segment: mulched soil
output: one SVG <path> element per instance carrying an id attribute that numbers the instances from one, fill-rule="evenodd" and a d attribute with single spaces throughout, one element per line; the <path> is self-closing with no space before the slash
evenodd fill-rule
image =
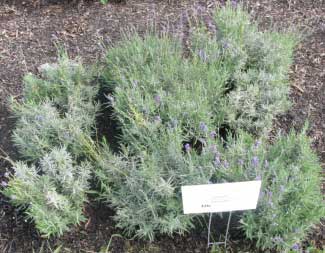
<path id="1" fill-rule="evenodd" d="M 155 24 L 158 30 L 165 29 L 173 25 L 179 33 L 187 35 L 182 21 L 188 11 L 194 12 L 198 10 L 204 12 L 216 5 L 217 1 L 179 0 L 126 0 L 126 2 L 102 5 L 95 1 L 83 1 L 72 3 L 68 1 L 25 0 L 0 0 L 0 148 L 15 158 L 15 151 L 10 140 L 10 135 L 15 123 L 7 107 L 9 95 L 20 96 L 22 89 L 22 77 L 28 72 L 36 73 L 39 65 L 56 60 L 58 46 L 64 46 L 72 57 L 79 56 L 87 63 L 94 63 L 101 59 L 105 49 L 103 45 L 115 43 L 121 39 L 121 29 L 136 29 L 142 34 L 149 25 Z M 291 97 L 293 104 L 292 109 L 274 123 L 274 129 L 286 132 L 292 128 L 300 130 L 308 119 L 310 128 L 309 134 L 313 141 L 313 147 L 318 154 L 324 167 L 325 163 L 325 68 L 325 2 L 321 0 L 251 0 L 245 2 L 252 16 L 260 22 L 262 29 L 274 24 L 278 27 L 284 28 L 294 24 L 306 30 L 306 37 L 296 50 L 294 63 L 291 73 Z M 114 212 L 94 202 L 90 202 L 85 211 L 90 220 L 58 239 L 44 240 L 38 234 L 31 223 L 26 222 L 22 212 L 9 205 L 4 198 L 0 195 L 0 252 L 39 252 L 48 252 L 62 245 L 63 252 L 98 252 L 107 247 L 111 237 L 110 252 L 206 252 L 206 229 L 201 232 L 194 232 L 184 237 L 179 236 L 159 238 L 153 245 L 139 240 L 130 240 L 120 237 L 121 232 L 114 227 L 114 221 L 110 218 Z M 306 244 L 316 245 L 321 249 L 325 244 L 325 226 L 320 224 L 311 234 Z M 0 181 L 5 180 L 4 173 L 8 165 L 4 162 L 0 162 Z M 237 252 L 244 247 L 233 240 L 232 245 L 237 244 L 238 249 L 232 252 Z M 254 249 L 246 252 L 256 252 Z"/>

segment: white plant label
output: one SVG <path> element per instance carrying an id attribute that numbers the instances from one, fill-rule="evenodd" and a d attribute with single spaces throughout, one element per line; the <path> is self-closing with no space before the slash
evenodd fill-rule
<path id="1" fill-rule="evenodd" d="M 243 210 L 256 209 L 261 186 L 261 180 L 257 181 L 252 181 L 229 183 L 183 186 L 181 187 L 182 193 L 183 208 L 184 214 L 212 213 L 213 212 L 225 212 Z"/>

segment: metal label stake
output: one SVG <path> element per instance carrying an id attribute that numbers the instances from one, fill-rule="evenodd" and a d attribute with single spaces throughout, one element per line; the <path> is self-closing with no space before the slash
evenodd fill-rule
<path id="1" fill-rule="evenodd" d="M 232 213 L 234 211 L 256 209 L 262 181 L 260 180 L 226 183 L 213 184 L 197 185 L 185 185 L 181 187 L 182 195 L 183 210 L 184 214 L 199 214 L 206 213 L 210 213 L 208 231 L 208 248 L 212 245 L 224 245 L 227 253 L 227 245 L 229 234 L 229 230 Z M 211 242 L 211 226 L 213 213 L 229 212 L 227 227 L 224 241 Z"/>
<path id="2" fill-rule="evenodd" d="M 210 240 L 211 236 L 211 229 L 212 217 L 213 213 L 210 213 L 209 216 L 208 235 L 208 242 L 207 247 L 209 248 L 210 246 L 217 245 L 224 245 L 225 249 L 225 252 L 227 252 L 227 245 L 229 230 L 230 224 L 232 213 L 230 210 L 228 217 L 228 220 L 227 225 L 225 237 L 224 241 L 215 242 L 211 242 Z"/>

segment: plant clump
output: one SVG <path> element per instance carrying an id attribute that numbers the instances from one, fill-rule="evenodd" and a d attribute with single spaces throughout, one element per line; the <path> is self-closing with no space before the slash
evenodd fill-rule
<path id="1" fill-rule="evenodd" d="M 93 102 L 98 91 L 97 87 L 88 85 L 91 81 L 91 75 L 84 69 L 82 65 L 71 61 L 65 56 L 61 56 L 59 64 L 45 66 L 42 71 L 42 79 L 30 74 L 24 77 L 25 85 L 22 102 L 12 98 L 11 107 L 18 120 L 13 135 L 13 141 L 22 157 L 29 161 L 35 161 L 50 151 L 53 147 L 65 145 L 70 152 L 75 156 L 83 156 L 85 142 L 93 135 L 94 131 L 96 115 L 99 109 L 98 103 Z"/>
<path id="2" fill-rule="evenodd" d="M 64 54 L 60 56 L 58 64 L 43 66 L 41 71 L 42 79 L 30 74 L 25 77 L 25 86 L 23 100 L 19 101 L 12 98 L 12 109 L 18 119 L 13 134 L 13 142 L 18 149 L 20 156 L 26 161 L 16 162 L 13 165 L 14 174 L 9 182 L 9 186 L 3 190 L 4 194 L 10 198 L 14 204 L 25 206 L 27 214 L 35 223 L 40 232 L 46 236 L 61 235 L 74 224 L 78 224 L 85 220 L 82 209 L 87 199 L 85 194 L 89 189 L 88 180 L 93 169 L 88 160 L 95 153 L 92 136 L 95 131 L 95 118 L 100 107 L 94 101 L 98 88 L 90 85 L 91 78 L 87 72 L 80 63 L 71 61 Z"/>
<path id="3" fill-rule="evenodd" d="M 101 188 L 96 190 L 101 199 L 114 208 L 116 225 L 132 235 L 152 241 L 160 234 L 183 234 L 195 228 L 194 215 L 183 215 L 180 186 L 255 180 L 262 180 L 262 187 L 257 209 L 245 212 L 240 218 L 240 228 L 248 239 L 254 241 L 259 249 L 276 249 L 284 252 L 300 249 L 300 243 L 314 223 L 325 216 L 325 210 L 320 189 L 320 166 L 317 158 L 310 148 L 310 142 L 304 131 L 297 133 L 292 132 L 286 136 L 279 135 L 272 144 L 267 141 L 273 119 L 289 107 L 288 93 L 289 89 L 288 74 L 295 45 L 298 41 L 296 35 L 271 31 L 261 32 L 240 5 L 234 7 L 228 4 L 215 12 L 213 17 L 217 30 L 211 33 L 202 22 L 192 32 L 190 38 L 190 54 L 185 57 L 180 39 L 167 35 L 147 34 L 142 37 L 136 34 L 127 35 L 125 39 L 107 51 L 106 61 L 99 71 L 103 89 L 99 89 L 92 74 L 78 62 L 61 56 L 58 64 L 45 64 L 40 68 L 41 76 L 29 75 L 25 76 L 25 88 L 22 101 L 12 100 L 12 108 L 18 120 L 12 138 L 23 160 L 13 164 L 15 173 L 3 191 L 15 204 L 25 206 L 29 217 L 33 219 L 38 229 L 47 236 L 61 234 L 73 225 L 85 220 L 82 211 L 89 188 L 88 179 L 97 180 Z M 100 110 L 106 115 L 106 110 L 111 112 L 110 123 L 114 122 L 119 129 L 118 143 L 113 145 L 109 139 L 98 140 L 95 121 Z M 96 101 L 99 96 L 107 98 L 107 104 L 101 106 Z"/>
<path id="4" fill-rule="evenodd" d="M 70 228 L 69 226 L 85 221 L 83 214 L 83 206 L 86 201 L 86 191 L 89 187 L 88 182 L 92 169 L 90 163 L 82 163 L 79 165 L 74 164 L 71 156 L 64 148 L 58 149 L 54 148 L 51 152 L 47 154 L 39 161 L 40 165 L 37 167 L 34 165 L 29 166 L 23 162 L 16 162 L 13 168 L 15 173 L 4 192 L 5 195 L 9 197 L 15 205 L 25 206 L 28 217 L 34 220 L 37 229 L 44 235 L 48 237 L 54 235 L 61 235 Z"/>
<path id="5" fill-rule="evenodd" d="M 294 147 L 299 149 L 301 157 L 307 157 L 311 152 L 304 134 L 287 137 L 279 137 L 278 143 L 267 147 L 265 143 L 274 117 L 288 108 L 288 73 L 297 39 L 294 35 L 275 32 L 260 32 L 240 6 L 234 7 L 228 5 L 216 11 L 214 17 L 218 31 L 212 35 L 202 24 L 193 32 L 191 43 L 191 55 L 185 59 L 180 41 L 166 35 L 158 36 L 149 34 L 142 38 L 137 35 L 128 36 L 120 45 L 109 50 L 106 59 L 107 68 L 104 74 L 110 93 L 108 102 L 121 129 L 120 143 L 122 152 L 114 154 L 107 148 L 105 152 L 107 157 L 97 174 L 103 188 L 102 197 L 117 210 L 115 217 L 118 226 L 125 229 L 128 233 L 153 240 L 157 233 L 184 233 L 193 227 L 193 216 L 183 216 L 180 189 L 182 185 L 189 185 L 254 180 L 262 180 L 264 193 L 283 184 L 290 185 L 290 193 L 309 201 L 316 192 L 321 197 L 318 178 L 319 166 L 315 156 L 310 156 L 306 162 L 313 168 L 307 169 L 298 159 L 291 159 L 294 153 Z M 285 205 L 281 195 L 274 196 L 272 202 L 277 211 L 269 208 L 266 198 L 267 194 L 261 199 L 257 210 L 242 217 L 242 227 L 249 239 L 257 240 L 257 245 L 262 248 L 273 248 L 286 249 L 301 239 L 311 224 L 324 215 L 324 206 L 319 199 L 305 209 L 297 202 L 288 200 Z M 286 145 L 288 157 L 272 155 L 275 150 L 283 150 Z M 275 213 L 278 217 L 276 230 L 268 219 Z M 300 234 L 295 236 L 288 222 L 298 225 Z M 310 190 L 303 193 L 295 185 L 308 185 Z M 226 134 L 221 134 L 220 129 L 226 125 Z M 270 239 L 281 237 L 284 243 Z M 288 216 L 287 210 L 292 212 L 291 220 Z M 311 175 L 302 177 L 307 170 Z M 298 138 L 294 144 L 288 140 Z"/>
<path id="6" fill-rule="evenodd" d="M 220 124 L 224 123 L 236 130 L 241 129 L 247 131 L 256 135 L 267 134 L 271 127 L 274 117 L 286 111 L 289 107 L 290 103 L 288 99 L 289 86 L 288 81 L 288 73 L 292 61 L 293 51 L 298 41 L 297 35 L 290 33 L 281 33 L 273 31 L 267 31 L 263 32 L 259 31 L 256 24 L 250 20 L 249 15 L 240 6 L 234 8 L 229 5 L 216 11 L 214 18 L 217 27 L 217 31 L 211 35 L 205 26 L 201 25 L 193 34 L 192 45 L 193 54 L 197 58 L 211 69 L 207 74 L 214 73 L 218 73 L 218 78 L 223 77 L 221 86 L 224 92 L 220 105 L 216 105 L 216 114 L 223 114 L 222 122 L 215 122 Z M 220 87 L 211 87 L 209 94 L 215 94 L 214 88 Z M 212 101 L 216 101 L 216 98 L 212 97 Z"/>
<path id="7" fill-rule="evenodd" d="M 234 181 L 251 180 L 255 177 L 256 180 L 262 180 L 262 187 L 258 203 L 257 210 L 245 211 L 240 221 L 241 227 L 245 233 L 246 237 L 256 242 L 257 247 L 264 249 L 276 249 L 280 252 L 287 250 L 294 246 L 301 248 L 301 240 L 306 237 L 308 233 L 315 223 L 319 222 L 320 218 L 324 216 L 325 208 L 320 188 L 321 180 L 319 176 L 322 170 L 317 157 L 310 148 L 310 142 L 304 130 L 300 133 L 296 133 L 292 131 L 286 136 L 278 135 L 271 146 L 266 141 L 256 140 L 251 136 L 246 133 L 242 133 L 227 143 L 227 147 L 219 157 L 219 159 L 230 161 L 226 170 L 221 168 L 216 172 L 215 177 L 217 180 L 230 182 Z"/>

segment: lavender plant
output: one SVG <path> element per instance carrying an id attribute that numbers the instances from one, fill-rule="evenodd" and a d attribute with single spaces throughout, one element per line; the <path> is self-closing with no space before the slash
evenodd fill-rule
<path id="1" fill-rule="evenodd" d="M 79 62 L 69 60 L 66 55 L 61 55 L 57 64 L 47 64 L 40 67 L 41 78 L 30 74 L 25 77 L 25 87 L 22 101 L 12 99 L 12 109 L 17 119 L 16 127 L 13 134 L 13 141 L 24 161 L 13 163 L 14 174 L 3 191 L 5 195 L 9 197 L 14 205 L 25 206 L 28 217 L 34 221 L 36 226 L 42 234 L 48 237 L 54 235 L 61 235 L 72 226 L 86 220 L 83 214 L 84 201 L 86 203 L 86 193 L 89 189 L 88 180 L 93 169 L 89 161 L 97 157 L 96 145 L 92 139 L 95 125 L 95 118 L 100 106 L 94 101 L 98 91 L 97 84 L 91 85 L 91 72 L 87 72 Z"/>
<path id="2" fill-rule="evenodd" d="M 270 176 L 270 168 L 279 162 L 277 156 L 270 154 L 279 148 L 278 143 L 268 149 L 265 139 L 274 117 L 289 107 L 287 75 L 290 66 L 293 49 L 297 41 L 294 35 L 271 32 L 259 32 L 256 25 L 250 22 L 247 14 L 240 6 L 235 8 L 228 5 L 215 13 L 215 19 L 218 29 L 217 36 L 212 36 L 203 25 L 192 34 L 192 54 L 185 59 L 180 41 L 165 34 L 160 36 L 148 34 L 143 38 L 133 34 L 129 35 L 117 46 L 108 50 L 104 75 L 111 94 L 107 94 L 108 102 L 121 129 L 120 144 L 121 151 L 114 154 L 105 144 L 98 165 L 97 175 L 102 187 L 101 197 L 117 210 L 115 217 L 118 226 L 124 229 L 129 234 L 153 240 L 157 233 L 183 233 L 189 230 L 193 225 L 191 216 L 184 216 L 181 208 L 180 189 L 181 185 L 254 180 L 263 179 L 263 192 L 278 184 L 273 182 L 275 176 Z M 258 246 L 262 248 L 280 247 L 287 250 L 289 245 L 299 241 L 292 239 L 286 224 L 274 233 L 267 217 L 275 213 L 266 207 L 263 199 L 261 206 L 255 213 L 251 212 L 242 219 L 244 229 L 248 238 L 257 240 Z M 285 204 L 279 202 L 279 215 L 283 221 L 308 225 L 317 220 L 323 212 L 319 200 L 310 206 L 313 211 L 299 223 L 295 211 L 299 207 L 302 213 L 310 210 L 290 201 L 294 218 L 290 220 L 287 216 Z M 311 192 L 301 195 L 294 189 L 293 184 L 305 183 L 315 193 L 319 187 L 318 182 L 313 181 L 317 175 L 318 165 L 312 156 L 308 159 L 313 162 L 311 172 L 313 180 L 304 182 L 297 178 L 292 183 L 292 191 L 298 196 L 310 198 Z M 288 234 L 283 245 L 270 243 L 271 238 L 284 235 Z M 300 139 L 295 145 L 305 154 L 310 153 L 304 141 Z M 221 137 L 218 130 L 225 125 L 234 130 L 234 136 L 228 132 Z M 292 177 L 291 170 L 286 171 L 284 165 L 278 167 L 277 173 L 287 173 L 287 179 Z M 295 160 L 291 160 L 284 157 L 283 162 L 287 159 L 289 168 L 298 166 Z M 280 138 L 279 143 L 284 142 L 285 138 Z M 298 169 L 297 176 L 303 174 Z M 318 204 L 319 212 L 315 211 Z"/>
<path id="3" fill-rule="evenodd" d="M 319 190 L 319 165 L 304 133 L 278 138 L 274 145 L 268 144 L 266 138 L 274 116 L 284 111 L 289 106 L 287 75 L 296 38 L 291 35 L 272 32 L 259 32 L 241 6 L 226 5 L 215 13 L 214 18 L 219 32 L 210 34 L 202 24 L 191 35 L 191 53 L 189 57 L 184 57 L 181 41 L 165 34 L 160 35 L 148 34 L 143 37 L 131 33 L 118 45 L 108 50 L 103 76 L 108 87 L 107 104 L 120 128 L 119 149 L 113 152 L 106 141 L 99 143 L 97 138 L 91 139 L 95 133 L 95 118 L 100 106 L 94 101 L 99 87 L 92 83 L 92 75 L 78 62 L 61 56 L 58 64 L 44 64 L 40 69 L 41 76 L 26 75 L 23 101 L 12 99 L 12 108 L 17 118 L 13 139 L 24 162 L 14 163 L 15 172 L 4 191 L 14 204 L 26 206 L 28 214 L 42 233 L 48 236 L 61 234 L 71 226 L 84 220 L 82 213 L 90 172 L 96 167 L 96 174 L 101 186 L 100 196 L 117 211 L 115 217 L 117 225 L 129 234 L 154 240 L 157 234 L 182 234 L 193 228 L 193 216 L 183 215 L 180 189 L 182 185 L 216 183 L 262 179 L 262 194 L 257 211 L 246 212 L 240 221 L 248 239 L 255 240 L 259 248 L 268 249 L 275 248 L 286 251 L 298 248 L 300 241 L 314 222 L 324 215 L 324 207 Z M 221 131 L 227 125 L 233 132 Z"/>
<path id="4" fill-rule="evenodd" d="M 25 77 L 25 86 L 23 96 L 23 101 L 18 101 L 12 98 L 11 107 L 17 119 L 17 123 L 13 135 L 13 141 L 21 155 L 25 159 L 29 161 L 35 161 L 42 157 L 54 147 L 65 146 L 76 158 L 85 155 L 85 146 L 90 145 L 91 137 L 94 134 L 95 118 L 100 106 L 94 100 L 98 90 L 97 86 L 91 86 L 91 74 L 87 72 L 80 63 L 70 61 L 65 55 L 60 57 L 58 64 L 43 66 L 42 73 L 43 79 L 30 74 Z"/>
<path id="5" fill-rule="evenodd" d="M 257 140 L 243 131 L 235 138 L 229 139 L 225 148 L 220 150 L 216 159 L 218 167 L 212 179 L 215 182 L 226 182 L 254 180 L 262 180 L 262 188 L 256 210 L 245 211 L 241 219 L 242 228 L 248 239 L 254 240 L 258 248 L 265 250 L 276 249 L 280 252 L 300 251 L 302 247 L 302 242 L 310 230 L 325 214 L 325 206 L 320 189 L 321 180 L 319 176 L 321 169 L 317 157 L 310 148 L 310 142 L 304 131 L 298 134 L 292 131 L 288 136 L 279 135 L 272 146 L 263 139 Z"/>
<path id="6" fill-rule="evenodd" d="M 88 162 L 84 162 L 79 165 L 75 164 L 71 156 L 65 148 L 53 148 L 53 150 L 40 159 L 39 166 L 32 165 L 30 166 L 23 162 L 16 162 L 13 168 L 15 173 L 10 180 L 8 186 L 4 189 L 3 193 L 10 198 L 15 205 L 25 206 L 28 217 L 34 221 L 36 226 L 42 234 L 48 237 L 54 235 L 61 235 L 72 226 L 86 220 L 82 213 L 84 203 L 86 200 L 86 191 L 88 188 L 88 180 L 90 176 L 91 166 Z"/>
<path id="7" fill-rule="evenodd" d="M 209 94 L 209 90 L 213 88 L 214 90 L 213 94 L 221 94 L 223 85 L 222 80 L 219 80 L 218 73 L 207 75 L 201 74 L 206 72 L 206 66 L 193 64 L 182 57 L 182 48 L 180 42 L 167 36 L 160 38 L 154 35 L 149 35 L 143 40 L 138 35 L 128 37 L 124 43 L 119 47 L 112 48 L 108 53 L 107 58 L 108 71 L 105 73 L 107 82 L 109 83 L 114 91 L 111 102 L 117 118 L 123 126 L 122 130 L 123 134 L 122 142 L 128 145 L 132 142 L 133 147 L 138 146 L 138 142 L 147 143 L 150 136 L 145 137 L 148 133 L 146 126 L 153 122 L 161 121 L 162 123 L 179 126 L 183 129 L 187 139 L 200 135 L 200 122 L 205 122 L 208 126 L 212 126 L 213 118 L 220 116 L 213 113 L 213 107 L 219 104 L 216 99 L 213 104 L 209 103 L 205 96 Z M 138 131 L 143 131 L 143 137 L 147 139 L 137 138 Z"/>
<path id="8" fill-rule="evenodd" d="M 137 155 L 132 154 L 131 148 L 124 148 L 122 154 L 118 155 L 114 155 L 108 150 L 104 151 L 105 157 L 99 167 L 103 168 L 96 174 L 102 183 L 103 191 L 102 197 L 112 206 L 117 210 L 115 217 L 118 226 L 124 229 L 130 235 L 136 234 L 140 238 L 144 237 L 154 241 L 157 232 L 164 233 L 171 235 L 175 233 L 182 234 L 193 227 L 192 220 L 193 217 L 183 214 L 180 198 L 180 186 L 190 184 L 207 184 L 215 171 L 216 168 L 214 164 L 215 140 L 207 141 L 208 146 L 203 149 L 201 155 L 197 154 L 195 150 L 185 143 L 186 151 L 182 151 L 183 141 L 183 137 L 180 127 L 163 129 L 162 126 L 154 138 L 151 134 L 150 149 L 145 149 Z"/>
<path id="9" fill-rule="evenodd" d="M 269 163 L 267 159 L 267 155 L 266 142 L 264 139 L 254 139 L 251 135 L 244 132 L 240 132 L 239 134 L 234 137 L 229 137 L 226 143 L 224 148 L 220 149 L 215 158 L 217 169 L 212 179 L 213 181 L 218 183 L 225 182 L 235 182 L 255 180 L 260 180 L 264 178 L 264 175 L 268 169 Z"/>
<path id="10" fill-rule="evenodd" d="M 288 73 L 292 59 L 293 51 L 299 39 L 298 34 L 288 33 L 281 33 L 273 31 L 260 32 L 255 23 L 251 21 L 247 12 L 239 4 L 233 7 L 230 3 L 215 12 L 214 20 L 218 30 L 211 34 L 202 24 L 193 34 L 192 47 L 194 57 L 206 64 L 212 66 L 213 70 L 217 69 L 223 73 L 225 91 L 224 89 L 222 108 L 218 107 L 217 114 L 224 114 L 224 124 L 228 125 L 235 130 L 242 129 L 256 135 L 267 134 L 271 127 L 274 117 L 286 111 L 290 105 L 288 98 L 289 87 L 288 80 Z"/>
<path id="11" fill-rule="evenodd" d="M 202 80 L 203 76 L 198 74 L 203 71 L 202 66 L 193 64 L 182 57 L 182 48 L 180 42 L 167 36 L 160 38 L 156 36 L 148 35 L 144 40 L 137 36 L 130 38 L 119 47 L 113 48 L 109 51 L 107 58 L 108 69 L 106 73 L 106 78 L 114 93 L 109 95 L 109 102 L 114 111 L 114 115 L 121 125 L 121 144 L 123 152 L 101 163 L 102 170 L 98 173 L 98 177 L 103 182 L 103 197 L 118 210 L 115 217 L 119 226 L 126 229 L 129 234 L 135 233 L 140 237 L 144 237 L 154 240 L 157 231 L 169 234 L 176 232 L 183 233 L 191 227 L 191 217 L 183 215 L 180 203 L 180 186 L 186 184 L 208 183 L 214 171 L 213 160 L 213 154 L 203 151 L 206 145 L 215 142 L 215 138 L 206 139 L 214 129 L 212 125 L 214 116 L 212 108 L 205 96 L 208 92 L 208 87 L 204 86 Z M 223 82 L 216 82 L 215 75 L 204 77 L 218 91 Z M 200 156 L 195 150 L 195 145 L 201 146 Z M 112 164 L 117 162 L 118 168 Z"/>
<path id="12" fill-rule="evenodd" d="M 317 157 L 310 147 L 310 141 L 304 131 L 298 134 L 291 132 L 288 136 L 284 137 L 279 136 L 274 144 L 270 146 L 265 155 L 264 168 L 262 176 L 263 186 L 257 210 L 246 212 L 242 219 L 242 224 L 246 234 L 247 238 L 255 240 L 258 247 L 265 249 L 276 249 L 280 252 L 287 252 L 291 250 L 299 252 L 302 250 L 302 242 L 315 224 L 319 222 L 321 218 L 325 216 L 325 205 L 320 188 L 321 182 L 320 174 L 322 170 Z M 269 161 L 266 165 L 265 161 Z"/>

